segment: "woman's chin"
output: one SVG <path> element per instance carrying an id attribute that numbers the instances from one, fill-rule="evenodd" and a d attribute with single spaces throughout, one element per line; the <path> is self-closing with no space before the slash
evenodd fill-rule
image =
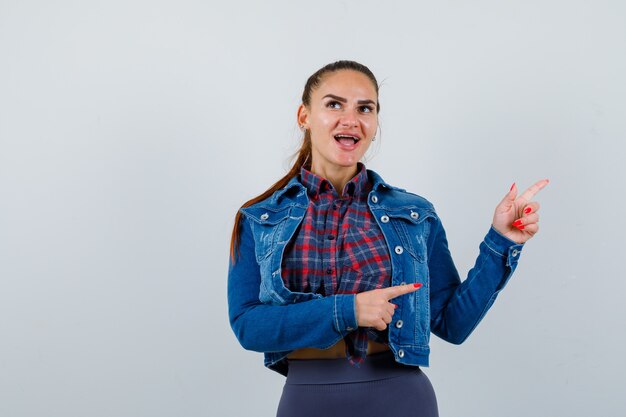
<path id="1" fill-rule="evenodd" d="M 337 160 L 334 164 L 337 168 L 343 168 L 345 169 L 352 168 L 356 167 L 357 163 L 359 162 L 360 158 L 358 160 L 355 156 L 354 158 L 341 158 Z"/>
<path id="2" fill-rule="evenodd" d="M 355 166 L 360 161 L 363 156 L 362 152 L 347 152 L 343 151 L 345 152 L 340 152 L 335 155 L 334 161 L 336 165 L 344 167 L 351 167 Z"/>

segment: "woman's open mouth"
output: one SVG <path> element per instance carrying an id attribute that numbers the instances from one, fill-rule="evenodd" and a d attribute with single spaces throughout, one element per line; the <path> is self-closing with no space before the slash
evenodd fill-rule
<path id="1" fill-rule="evenodd" d="M 342 145 L 341 147 L 345 149 L 353 149 L 357 144 L 360 140 L 360 138 L 356 136 L 347 134 L 339 134 L 334 136 L 334 138 L 338 143 L 338 144 Z"/>

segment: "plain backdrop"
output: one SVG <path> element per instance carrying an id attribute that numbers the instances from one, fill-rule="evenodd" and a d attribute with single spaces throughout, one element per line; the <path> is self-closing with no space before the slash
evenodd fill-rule
<path id="1" fill-rule="evenodd" d="M 541 232 L 525 246 L 517 272 L 474 334 L 460 347 L 432 338 L 431 366 L 424 369 L 436 389 L 441 416 L 623 416 L 626 412 L 624 347 L 626 343 L 623 260 L 626 111 L 626 7 L 623 1 L 327 1 L 219 1 L 206 0 L 0 1 L 0 416 L 128 417 L 273 416 L 285 378 L 263 367 L 262 354 L 241 349 L 228 324 L 226 294 L 228 248 L 234 214 L 243 202 L 263 191 L 284 173 L 301 138 L 294 118 L 306 77 L 322 66 L 337 59 L 353 59 L 368 65 L 380 80 L 381 137 L 365 162 L 388 182 L 420 194 L 433 202 L 446 227 L 452 252 L 463 277 L 472 265 L 495 207 L 514 180 L 521 189 L 546 176 L 552 183 L 536 197 L 541 204 Z"/>

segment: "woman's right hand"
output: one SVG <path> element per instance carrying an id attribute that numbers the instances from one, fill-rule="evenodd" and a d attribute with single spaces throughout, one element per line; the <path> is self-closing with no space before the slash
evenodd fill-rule
<path id="1" fill-rule="evenodd" d="M 400 285 L 363 292 L 356 295 L 356 314 L 357 322 L 359 327 L 373 327 L 380 331 L 385 330 L 390 322 L 397 306 L 389 301 L 389 300 L 408 293 L 414 292 L 420 288 L 423 284 L 408 284 L 404 285 Z"/>

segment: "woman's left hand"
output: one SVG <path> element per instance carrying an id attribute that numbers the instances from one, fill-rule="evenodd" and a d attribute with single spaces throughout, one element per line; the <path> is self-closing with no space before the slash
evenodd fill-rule
<path id="1" fill-rule="evenodd" d="M 537 212 L 539 208 L 539 203 L 531 201 L 534 196 L 549 183 L 549 180 L 545 179 L 537 182 L 526 190 L 518 198 L 516 184 L 514 183 L 509 192 L 498 205 L 495 210 L 493 221 L 493 226 L 496 231 L 519 244 L 525 243 L 537 232 L 539 227 L 538 223 L 539 219 Z"/>

